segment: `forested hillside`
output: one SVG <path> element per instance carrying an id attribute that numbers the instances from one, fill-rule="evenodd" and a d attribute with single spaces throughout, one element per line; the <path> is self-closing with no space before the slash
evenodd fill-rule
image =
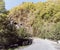
<path id="1" fill-rule="evenodd" d="M 0 11 L 0 43 L 2 47 L 2 48 L 6 48 L 7 47 L 8 48 L 12 46 L 10 45 L 17 43 L 17 42 L 21 42 L 21 38 L 24 39 L 31 37 L 37 37 L 50 39 L 55 40 L 60 40 L 60 1 L 58 0 L 57 1 L 55 0 L 56 1 L 48 0 L 45 2 L 39 2 L 35 3 L 31 2 L 24 2 L 21 4 L 15 7 L 8 11 L 5 9 L 5 4 L 3 0 L 0 0 L 0 6 L 1 4 Z M 18 43 L 21 45 L 23 44 Z"/>
<path id="2" fill-rule="evenodd" d="M 43 38 L 55 39 L 59 40 L 57 39 L 60 39 L 60 4 L 54 2 L 60 2 L 58 1 L 54 1 L 52 2 L 48 0 L 47 2 L 40 2 L 36 3 L 30 2 L 24 2 L 20 5 L 10 10 L 10 12 L 8 16 L 8 17 L 17 23 L 17 25 L 20 25 L 26 29 L 28 33 L 32 34 L 33 36 L 37 36 Z M 22 24 L 23 25 L 21 25 L 21 24 Z"/>

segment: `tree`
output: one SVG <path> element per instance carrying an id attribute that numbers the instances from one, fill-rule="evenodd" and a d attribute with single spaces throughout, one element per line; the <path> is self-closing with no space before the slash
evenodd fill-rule
<path id="1" fill-rule="evenodd" d="M 60 4 L 60 0 L 46 0 L 49 2 L 53 2 L 57 4 Z"/>
<path id="2" fill-rule="evenodd" d="M 6 11 L 5 6 L 5 2 L 2 0 L 0 0 L 0 13 L 2 13 Z"/>
<path id="3" fill-rule="evenodd" d="M 9 18 L 12 19 L 14 22 L 16 22 L 18 26 L 19 25 L 20 27 L 25 28 L 27 32 L 31 34 L 32 33 L 32 35 L 37 36 L 42 38 L 49 38 L 49 39 L 54 39 L 55 38 L 55 36 L 58 36 L 57 33 L 55 34 L 55 29 L 56 29 L 56 27 L 54 27 L 55 24 L 60 25 L 56 23 L 60 22 L 60 4 L 57 4 L 55 2 L 58 2 L 59 0 L 58 1 L 55 1 L 55 2 L 53 1 L 53 2 L 48 1 L 48 2 L 38 2 L 38 3 L 25 2 L 20 5 L 12 9 L 12 10 L 10 10 L 10 12 L 8 16 Z M 33 30 L 31 31 L 31 30 Z M 51 0 L 52 1 L 52 0 Z M 60 29 L 59 30 L 60 30 Z M 20 30 L 21 31 L 21 30 Z M 23 32 L 23 31 L 22 31 Z M 58 31 L 57 31 L 58 32 Z M 24 34 L 24 33 L 23 34 Z"/>

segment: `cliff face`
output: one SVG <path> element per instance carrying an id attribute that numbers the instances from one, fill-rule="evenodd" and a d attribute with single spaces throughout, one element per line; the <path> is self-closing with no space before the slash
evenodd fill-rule
<path id="1" fill-rule="evenodd" d="M 4 12 L 5 10 L 5 2 L 2 0 L 0 0 L 0 13 Z"/>

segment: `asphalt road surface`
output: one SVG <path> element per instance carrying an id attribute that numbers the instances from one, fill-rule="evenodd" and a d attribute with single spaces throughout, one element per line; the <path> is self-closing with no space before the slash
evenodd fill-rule
<path id="1" fill-rule="evenodd" d="M 44 39 L 34 38 L 33 43 L 33 44 L 26 47 L 14 49 L 17 50 L 60 50 L 60 45 L 55 42 L 45 39 L 44 41 Z"/>

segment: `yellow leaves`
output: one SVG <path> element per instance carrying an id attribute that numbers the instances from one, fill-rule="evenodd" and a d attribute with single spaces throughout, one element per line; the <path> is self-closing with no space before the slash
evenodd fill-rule
<path id="1" fill-rule="evenodd" d="M 27 27 L 28 29 L 27 29 L 29 31 L 30 29 L 29 28 L 33 27 L 35 29 L 36 28 L 36 31 L 34 30 L 36 32 L 36 34 L 39 34 L 42 33 L 44 35 L 45 32 L 46 37 L 48 37 L 51 38 L 51 36 L 53 36 L 53 34 L 52 34 L 55 31 L 55 29 L 53 29 L 53 26 L 56 24 L 54 22 L 60 22 L 60 5 L 58 5 L 52 2 L 38 2 L 38 3 L 24 2 L 24 3 L 22 3 L 21 5 L 17 6 L 11 10 L 9 14 L 9 17 L 11 16 L 12 19 L 19 24 L 21 23 L 23 27 L 25 27 L 26 28 Z M 55 28 L 55 27 L 54 27 Z M 31 33 L 31 32 L 30 33 Z"/>
<path id="2" fill-rule="evenodd" d="M 44 7 L 44 3 L 40 2 L 36 3 L 35 4 L 35 8 L 40 10 L 41 11 Z"/>
<path id="3" fill-rule="evenodd" d="M 4 6 L 3 5 L 5 4 L 3 0 L 1 2 L 0 0 L 0 5 Z"/>
<path id="4" fill-rule="evenodd" d="M 54 15 L 54 22 L 59 22 L 60 20 L 60 12 L 58 12 L 58 13 Z"/>
<path id="5" fill-rule="evenodd" d="M 53 2 L 38 2 L 38 3 L 32 3 L 32 2 L 24 2 L 24 3 L 22 3 L 21 5 L 17 6 L 10 11 L 9 15 L 12 16 L 12 19 L 13 17 L 16 17 L 16 20 L 17 20 L 17 18 L 20 18 L 20 21 L 24 21 L 25 22 L 26 20 L 27 24 L 29 24 L 30 25 L 32 23 L 33 20 L 35 20 L 38 22 L 37 24 L 40 24 L 41 21 L 43 22 L 43 21 L 46 22 L 48 21 L 51 20 L 52 17 L 55 18 L 54 15 L 59 11 L 60 11 L 60 8 L 59 5 L 58 6 L 54 3 Z M 33 17 L 35 17 L 35 19 Z M 32 20 L 30 18 L 32 18 Z M 58 16 L 58 15 L 55 15 Z M 27 19 L 29 19 L 27 20 Z M 53 19 L 52 19 L 53 20 Z M 55 20 L 55 19 L 54 20 Z M 28 21 L 29 20 L 29 21 Z"/>
<path id="6" fill-rule="evenodd" d="M 4 2 L 0 2 L 0 5 L 4 4 L 2 3 Z"/>
<path id="7" fill-rule="evenodd" d="M 54 15 L 57 17 L 59 17 L 60 16 L 60 12 L 59 11 L 58 13 Z"/>
<path id="8" fill-rule="evenodd" d="M 46 0 L 51 3 L 52 2 L 56 4 L 60 4 L 60 0 Z"/>
<path id="9" fill-rule="evenodd" d="M 5 3 L 2 1 L 4 0 L 0 1 L 0 13 L 5 11 Z"/>

